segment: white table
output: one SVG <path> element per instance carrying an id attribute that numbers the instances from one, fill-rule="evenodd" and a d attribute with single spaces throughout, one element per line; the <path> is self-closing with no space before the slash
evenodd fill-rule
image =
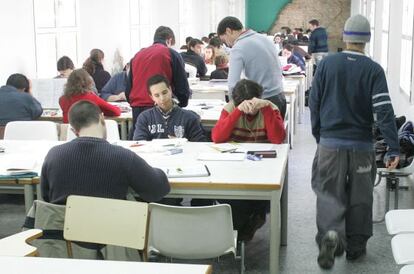
<path id="1" fill-rule="evenodd" d="M 277 151 L 277 158 L 270 158 L 259 161 L 197 161 L 197 155 L 202 152 L 213 152 L 221 154 L 211 147 L 211 143 L 183 143 L 183 153 L 168 156 L 161 153 L 153 153 L 143 152 L 158 142 L 172 142 L 169 140 L 159 140 L 146 143 L 142 146 L 131 148 L 132 141 L 122 141 L 118 144 L 136 152 L 150 164 L 159 167 L 175 165 L 188 165 L 196 163 L 203 163 L 207 165 L 212 176 L 206 177 L 180 178 L 169 179 L 172 187 L 169 197 L 184 197 L 218 199 L 270 200 L 270 248 L 269 261 L 270 273 L 279 273 L 279 251 L 280 243 L 286 244 L 287 236 L 287 216 L 288 152 L 289 148 L 287 144 L 273 146 Z M 26 155 L 39 156 L 36 170 L 40 171 L 44 155 L 49 148 L 60 142 L 51 142 L 48 148 L 47 142 L 37 141 L 7 141 L 1 140 L 0 145 L 6 148 L 6 152 L 0 156 L 0 167 L 2 163 L 2 157 L 12 154 L 18 154 L 25 150 Z M 258 150 L 264 144 L 239 144 L 250 150 Z"/>
<path id="2" fill-rule="evenodd" d="M 26 256 L 37 256 L 37 248 L 28 244 L 31 241 L 42 236 L 42 230 L 38 229 L 28 229 L 30 230 L 23 231 L 4 238 L 0 239 L 0 256 L 17 256 L 21 257 Z"/>
<path id="3" fill-rule="evenodd" d="M 66 259 L 48 258 L 25 257 L 0 257 L 0 262 L 2 273 L 26 274 L 53 274 L 57 273 L 62 274 L 74 274 L 72 273 L 85 274 L 141 274 L 208 274 L 212 273 L 211 266 L 207 265 L 182 264 L 166 263 L 136 262 L 113 261 L 95 260 Z"/>

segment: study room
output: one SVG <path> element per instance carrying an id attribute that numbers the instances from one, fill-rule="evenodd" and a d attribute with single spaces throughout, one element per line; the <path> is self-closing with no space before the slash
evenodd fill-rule
<path id="1" fill-rule="evenodd" d="M 0 23 L 3 27 L 0 74 L 0 263 L 2 273 L 169 273 L 293 273 L 414 273 L 414 125 L 414 90 L 413 53 L 414 5 L 412 0 L 341 0 L 337 1 L 307 0 L 168 0 L 19 0 L 0 2 Z"/>

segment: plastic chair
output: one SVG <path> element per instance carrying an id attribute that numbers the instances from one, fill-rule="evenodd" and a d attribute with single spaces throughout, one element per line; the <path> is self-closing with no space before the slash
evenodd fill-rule
<path id="1" fill-rule="evenodd" d="M 414 265 L 407 265 L 403 267 L 400 270 L 399 274 L 414 274 Z"/>
<path id="2" fill-rule="evenodd" d="M 194 66 L 190 64 L 186 63 L 185 64 L 185 70 L 189 75 L 188 79 L 189 78 L 195 78 L 197 74 L 197 68 Z"/>
<path id="3" fill-rule="evenodd" d="M 107 136 L 106 140 L 107 140 L 111 142 L 119 141 L 120 139 L 119 131 L 118 127 L 118 123 L 114 120 L 105 120 L 105 123 L 107 132 Z M 66 140 L 69 141 L 74 139 L 77 138 L 75 134 L 74 134 L 70 125 L 67 126 L 66 136 Z"/>
<path id="4" fill-rule="evenodd" d="M 383 168 L 378 168 L 377 171 L 378 178 L 375 186 L 381 182 L 382 178 L 386 178 L 386 186 L 387 190 L 386 195 L 386 211 L 389 211 L 390 192 L 394 190 L 395 195 L 394 204 L 394 209 L 398 209 L 398 201 L 399 187 L 400 189 L 399 183 L 399 179 L 408 177 L 414 173 L 414 161 L 412 161 L 410 165 L 406 167 L 398 169 L 390 170 Z"/>
<path id="5" fill-rule="evenodd" d="M 58 133 L 57 126 L 54 122 L 46 121 L 14 121 L 6 124 L 4 135 L 4 140 L 39 140 L 58 141 Z"/>
<path id="6" fill-rule="evenodd" d="M 72 250 L 71 241 L 77 241 L 100 244 L 105 244 L 144 250 L 146 239 L 148 208 L 148 204 L 140 202 L 112 199 L 71 195 L 67 198 L 64 226 L 64 238 L 67 242 L 68 257 L 73 257 Z"/>
<path id="7" fill-rule="evenodd" d="M 29 256 L 37 256 L 37 251 L 36 247 L 30 245 L 27 243 L 37 238 L 42 236 L 42 230 L 38 229 L 31 229 L 22 232 L 11 235 L 11 236 L 0 239 L 0 256 L 22 256 L 20 257 Z"/>
<path id="8" fill-rule="evenodd" d="M 414 264 L 414 234 L 410 233 L 408 234 L 399 234 L 393 237 L 391 241 L 391 244 L 393 256 L 396 263 L 400 265 L 403 264 Z"/>
<path id="9" fill-rule="evenodd" d="M 237 231 L 233 231 L 232 215 L 230 206 L 226 204 L 198 207 L 185 207 L 171 206 L 154 203 L 150 203 L 150 219 L 149 226 L 147 254 L 154 253 L 177 259 L 205 259 L 218 257 L 225 254 L 233 253 L 236 259 L 241 259 L 241 273 L 244 273 L 244 243 L 241 242 L 240 256 L 237 256 Z"/>
<path id="10" fill-rule="evenodd" d="M 391 235 L 399 234 L 404 233 L 414 233 L 414 209 L 400 209 L 398 210 L 392 210 L 387 212 L 385 216 L 385 221 L 388 233 Z"/>

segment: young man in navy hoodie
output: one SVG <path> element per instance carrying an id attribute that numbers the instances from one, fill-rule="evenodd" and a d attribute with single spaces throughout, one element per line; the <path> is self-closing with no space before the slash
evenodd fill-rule
<path id="1" fill-rule="evenodd" d="M 154 139 L 169 138 L 186 138 L 190 141 L 198 142 L 207 140 L 204 134 L 204 131 L 201 125 L 200 118 L 197 114 L 191 111 L 180 108 L 174 101 L 172 97 L 172 92 L 170 84 L 167 78 L 162 75 L 153 75 L 147 82 L 147 89 L 150 97 L 155 103 L 155 107 L 142 112 L 138 118 L 135 128 L 133 139 L 136 140 L 145 140 L 149 141 Z"/>
<path id="2" fill-rule="evenodd" d="M 383 68 L 364 54 L 364 45 L 370 41 L 370 25 L 367 19 L 361 15 L 354 15 L 346 21 L 342 38 L 346 44 L 346 51 L 325 57 L 318 66 L 313 82 L 309 105 L 311 111 L 312 133 L 318 145 L 312 168 L 312 187 L 317 197 L 317 210 L 316 219 L 318 231 L 316 240 L 320 248 L 318 263 L 322 268 L 329 269 L 334 265 L 335 257 L 342 255 L 346 249 L 346 260 L 356 260 L 366 253 L 367 240 L 372 236 L 372 219 L 373 187 L 376 174 L 376 166 L 372 132 L 375 119 L 389 147 L 385 160 L 386 166 L 391 169 L 395 168 L 399 161 L 399 145 L 393 109 Z"/>

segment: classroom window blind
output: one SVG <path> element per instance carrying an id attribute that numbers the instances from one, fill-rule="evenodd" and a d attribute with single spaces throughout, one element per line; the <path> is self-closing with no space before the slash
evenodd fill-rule
<path id="1" fill-rule="evenodd" d="M 371 36 L 369 46 L 369 55 L 372 57 L 374 57 L 375 36 L 375 0 L 371 0 L 370 5 L 370 17 L 369 15 L 370 26 Z"/>
<path id="2" fill-rule="evenodd" d="M 390 6 L 390 1 L 388 0 L 383 0 L 382 19 L 382 23 L 381 44 L 381 56 L 380 63 L 386 73 L 388 70 L 388 57 L 389 29 L 389 22 L 390 18 L 389 14 Z"/>

